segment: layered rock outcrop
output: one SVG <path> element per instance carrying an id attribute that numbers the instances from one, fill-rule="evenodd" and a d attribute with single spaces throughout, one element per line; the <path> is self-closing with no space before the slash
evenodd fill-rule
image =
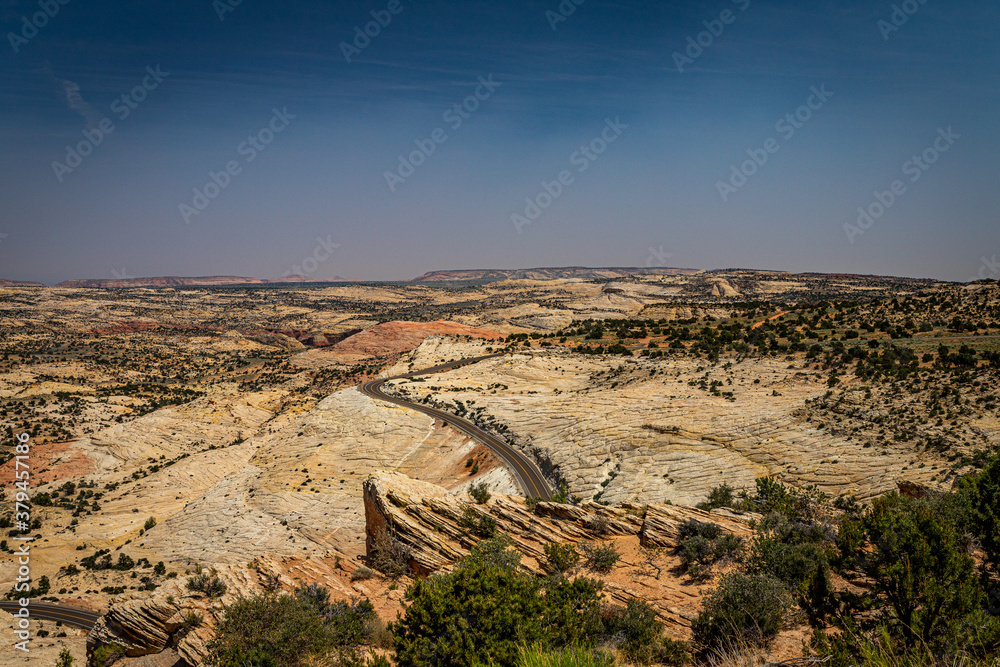
<path id="1" fill-rule="evenodd" d="M 601 541 L 616 541 L 630 559 L 640 560 L 639 548 L 673 548 L 679 544 L 681 523 L 689 519 L 718 524 L 723 530 L 745 537 L 750 536 L 749 515 L 704 512 L 693 508 L 667 505 L 605 507 L 595 503 L 584 503 L 578 506 L 541 502 L 531 508 L 522 498 L 497 494 L 484 505 L 471 504 L 465 497 L 450 494 L 441 487 L 411 479 L 399 473 L 379 471 L 370 475 L 363 483 L 368 555 L 373 558 L 380 533 L 386 531 L 409 551 L 408 566 L 414 575 L 423 576 L 450 569 L 458 560 L 467 555 L 478 540 L 463 523 L 486 514 L 496 522 L 498 531 L 511 539 L 515 548 L 526 557 L 522 564 L 538 574 L 545 572 L 544 545 L 551 543 L 573 544 Z M 700 599 L 699 592 L 676 577 L 656 578 L 636 576 L 626 573 L 604 577 L 604 590 L 613 601 L 624 603 L 633 598 L 640 598 L 650 602 L 668 629 L 682 635 L 689 626 Z M 627 562 L 634 567 L 642 563 Z"/>

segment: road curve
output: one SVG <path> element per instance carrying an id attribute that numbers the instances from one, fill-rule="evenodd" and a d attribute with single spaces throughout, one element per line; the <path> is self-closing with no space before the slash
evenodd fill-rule
<path id="1" fill-rule="evenodd" d="M 552 496 L 551 490 L 537 466 L 520 452 L 495 436 L 480 429 L 469 421 L 435 408 L 412 402 L 384 393 L 381 388 L 386 381 L 435 373 L 501 356 L 497 353 L 448 363 L 390 378 L 378 379 L 367 382 L 358 387 L 363 394 L 376 399 L 416 410 L 443 421 L 477 441 L 485 445 L 499 457 L 511 471 L 525 495 L 550 500 Z"/>
<path id="2" fill-rule="evenodd" d="M 100 614 L 83 609 L 73 607 L 32 602 L 28 607 L 31 619 L 58 621 L 87 630 L 91 630 L 99 618 Z M 0 608 L 10 613 L 14 613 L 21 609 L 19 603 L 15 601 L 1 601 Z"/>

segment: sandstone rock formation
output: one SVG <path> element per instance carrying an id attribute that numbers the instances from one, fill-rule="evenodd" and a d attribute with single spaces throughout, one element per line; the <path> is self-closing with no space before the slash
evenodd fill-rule
<path id="1" fill-rule="evenodd" d="M 479 539 L 461 524 L 465 513 L 487 514 L 497 522 L 499 532 L 511 538 L 515 548 L 526 557 L 523 565 L 537 573 L 544 573 L 544 546 L 549 543 L 575 544 L 607 540 L 620 541 L 624 547 L 631 547 L 630 555 L 635 559 L 638 547 L 676 547 L 679 542 L 679 526 L 688 519 L 717 524 L 726 531 L 746 538 L 751 532 L 747 521 L 752 517 L 723 513 L 708 513 L 693 508 L 663 505 L 607 507 L 594 503 L 584 503 L 579 506 L 543 502 L 530 509 L 522 498 L 497 494 L 485 505 L 472 505 L 468 499 L 448 493 L 445 489 L 392 472 L 376 471 L 364 480 L 364 502 L 366 521 L 366 544 L 369 558 L 374 555 L 379 534 L 385 531 L 409 550 L 408 567 L 415 576 L 424 576 L 447 569 L 467 554 Z M 637 597 L 647 600 L 656 608 L 662 621 L 677 633 L 688 627 L 697 605 L 698 593 L 674 578 L 658 579 L 639 592 L 634 577 L 612 575 L 603 578 L 609 598 L 621 603 Z"/>
<path id="2" fill-rule="evenodd" d="M 392 322 L 378 325 L 351 336 L 325 349 L 308 351 L 295 357 L 294 363 L 301 368 L 318 368 L 332 364 L 352 364 L 367 360 L 390 358 L 412 350 L 422 343 L 426 338 L 433 336 L 467 336 L 478 339 L 496 340 L 503 336 L 493 331 L 471 327 L 453 322 L 435 321 L 426 323 L 416 322 Z"/>

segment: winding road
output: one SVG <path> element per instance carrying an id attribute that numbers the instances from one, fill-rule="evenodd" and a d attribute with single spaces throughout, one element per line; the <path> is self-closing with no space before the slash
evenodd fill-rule
<path id="1" fill-rule="evenodd" d="M 42 620 L 58 621 L 87 630 L 92 628 L 100 617 L 100 614 L 83 609 L 73 607 L 33 602 L 29 606 L 30 618 Z M 21 608 L 17 601 L 2 601 L 0 605 L 0 609 L 13 614 Z"/>
<path id="2" fill-rule="evenodd" d="M 502 356 L 498 353 L 448 363 L 390 378 L 378 379 L 366 382 L 359 387 L 362 393 L 372 398 L 419 411 L 447 423 L 490 449 L 504 462 L 513 474 L 525 495 L 547 500 L 551 500 L 552 492 L 540 471 L 534 463 L 520 452 L 499 438 L 480 429 L 469 421 L 438 409 L 409 401 L 384 393 L 381 388 L 384 383 L 390 380 L 415 377 L 444 371 L 485 360 Z"/>

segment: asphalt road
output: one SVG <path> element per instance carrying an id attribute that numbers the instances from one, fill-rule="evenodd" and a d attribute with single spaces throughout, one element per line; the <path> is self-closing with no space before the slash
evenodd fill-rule
<path id="1" fill-rule="evenodd" d="M 496 454 L 510 469 L 525 495 L 548 500 L 552 498 L 552 492 L 540 471 L 531 460 L 499 438 L 480 429 L 469 421 L 429 406 L 411 402 L 383 393 L 381 389 L 382 384 L 389 380 L 413 377 L 435 373 L 503 355 L 494 354 L 447 363 L 394 377 L 369 381 L 360 386 L 360 391 L 370 397 L 419 411 L 449 424 L 466 435 L 483 444 Z"/>
<path id="2" fill-rule="evenodd" d="M 89 630 L 93 627 L 99 618 L 100 614 L 74 607 L 32 602 L 28 608 L 32 619 L 56 621 L 61 621 L 65 624 Z M 17 601 L 1 601 L 0 608 L 10 613 L 17 612 L 21 607 Z"/>

